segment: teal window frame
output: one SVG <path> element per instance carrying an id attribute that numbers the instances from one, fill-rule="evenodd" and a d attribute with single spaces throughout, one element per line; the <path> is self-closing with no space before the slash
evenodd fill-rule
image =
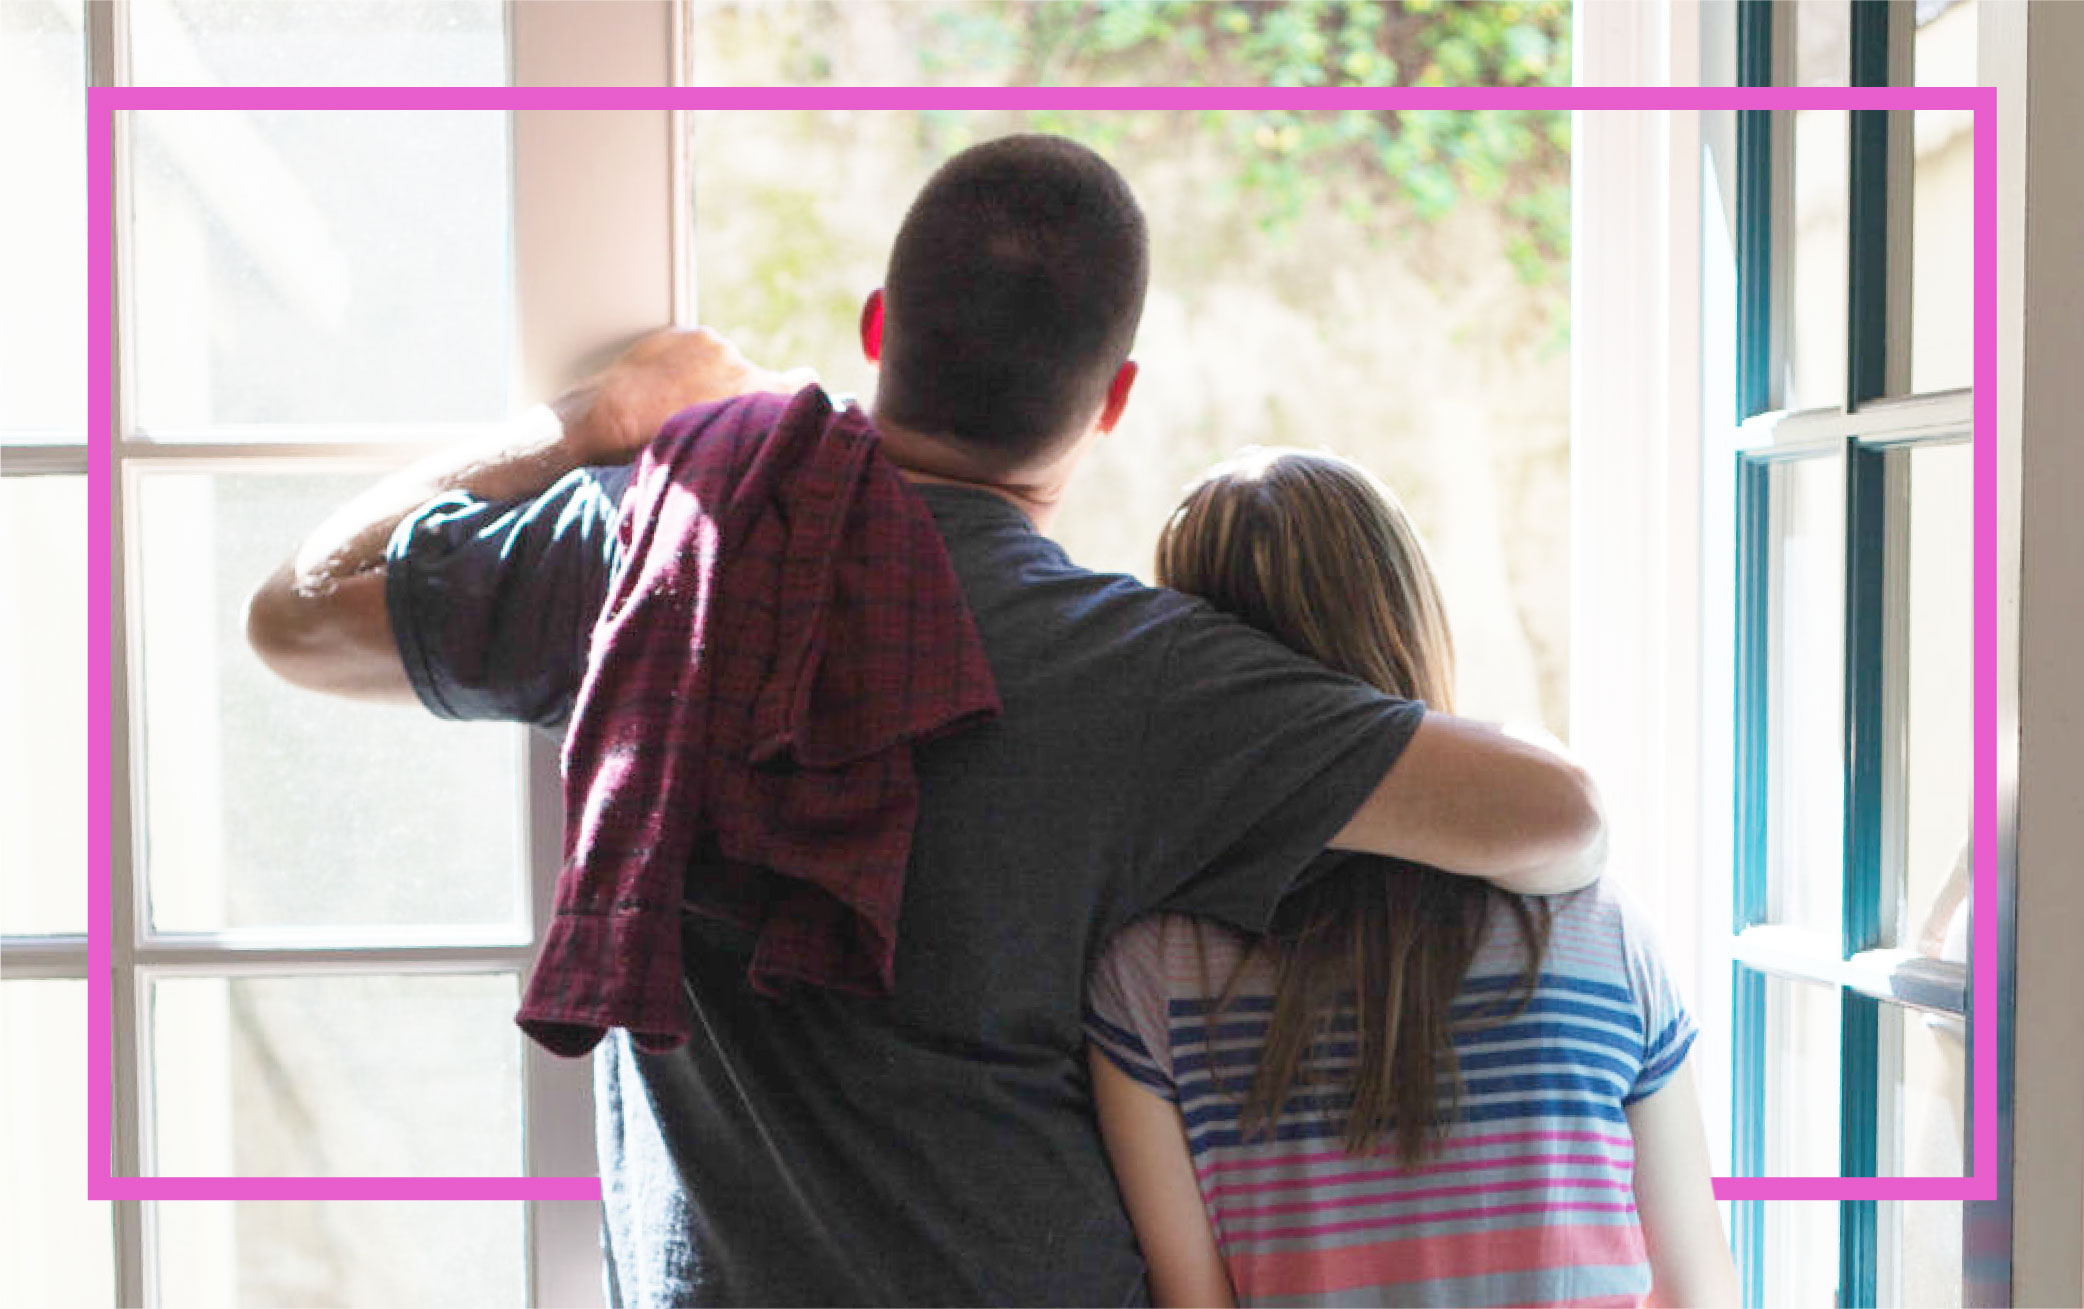
<path id="1" fill-rule="evenodd" d="M 1748 109 L 1737 114 L 1736 420 L 1778 427 L 1772 441 L 1736 454 L 1732 1046 L 1732 1166 L 1741 1177 L 1765 1175 L 1768 978 L 1833 988 L 1841 995 L 1839 1176 L 1874 1177 L 1880 1169 L 1884 1014 L 1890 1006 L 1971 1019 L 1967 966 L 1927 961 L 1909 968 L 1879 955 L 1893 924 L 1884 899 L 1901 864 L 1887 834 L 1900 806 L 1901 778 L 1890 763 L 1891 679 L 1905 653 L 1889 619 L 1909 583 L 1901 541 L 1907 529 L 1906 465 L 1912 451 L 1969 440 L 1968 404 L 1934 405 L 1909 398 L 1903 355 L 1892 351 L 1892 289 L 1905 286 L 1904 243 L 1891 228 L 1909 201 L 1906 115 L 1861 110 L 1849 113 L 1846 385 L 1840 408 L 1775 420 L 1787 303 L 1774 222 L 1790 203 L 1791 162 L 1775 156 L 1774 112 Z M 1837 958 L 1804 958 L 1768 944 L 1768 844 L 1774 468 L 1813 458 L 1842 458 L 1845 473 L 1843 910 Z M 1898 86 L 1907 80 L 1908 6 L 1888 0 L 1851 0 L 1851 86 Z M 1838 1305 L 1855 1309 L 1878 1304 L 1882 1253 L 1878 1201 L 1839 1200 Z M 1740 86 L 1777 85 L 1776 7 L 1771 0 L 1737 0 L 1737 73 Z M 1733 1204 L 1735 1250 L 1747 1304 L 1764 1302 L 1767 1268 L 1765 1200 Z"/>

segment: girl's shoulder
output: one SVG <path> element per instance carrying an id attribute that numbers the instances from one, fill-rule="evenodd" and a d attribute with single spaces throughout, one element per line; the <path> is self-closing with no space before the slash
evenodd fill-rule
<path id="1" fill-rule="evenodd" d="M 1138 989 L 1174 997 L 1206 995 L 1220 990 L 1249 951 L 1252 938 L 1212 920 L 1174 913 L 1157 913 L 1138 919 L 1116 933 L 1105 945 L 1095 975 L 1135 983 Z"/>

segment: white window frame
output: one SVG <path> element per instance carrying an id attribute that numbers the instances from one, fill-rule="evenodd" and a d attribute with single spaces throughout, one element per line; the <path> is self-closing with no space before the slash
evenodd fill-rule
<path id="1" fill-rule="evenodd" d="M 1729 1014 L 1732 490 L 1729 460 L 1699 460 L 1700 443 L 1670 438 L 1727 428 L 1731 387 L 1726 343 L 1702 338 L 1717 292 L 1702 277 L 1703 124 L 1674 114 L 1663 129 L 1613 114 L 1584 114 L 1574 126 L 1573 521 L 1599 530 L 1573 532 L 1572 743 L 1601 780 L 1614 822 L 1615 861 L 1668 940 L 1698 942 L 1698 966 L 1689 993 L 1704 1014 Z M 1999 1199 L 1970 1205 L 1965 1219 L 1963 1304 L 2084 1304 L 2084 1006 L 2084 955 L 2076 941 L 2084 900 L 2076 853 L 2084 847 L 2084 735 L 2076 732 L 2076 651 L 2084 646 L 2084 518 L 2074 504 L 2084 473 L 2075 420 L 2084 405 L 2084 271 L 2072 216 L 2084 199 L 2084 155 L 2074 149 L 2074 124 L 2084 121 L 2084 87 L 2073 75 L 2084 50 L 2084 5 L 1978 4 L 1978 82 L 1997 88 L 1998 801 L 1996 922 L 2000 957 L 2016 959 L 2015 989 L 1995 997 L 1999 1014 Z M 1576 5 L 1576 80 L 1587 85 L 1729 84 L 1734 54 L 1715 45 L 1728 0 Z M 1697 1045 L 1703 1087 L 1729 1085 L 1727 1040 Z M 1718 1172 L 1726 1172 L 1727 1107 L 1706 1103 Z M 1601 639 L 1612 632 L 1640 632 L 1641 646 Z"/>
<path id="2" fill-rule="evenodd" d="M 130 724 L 138 690 L 126 635 L 136 623 L 136 543 L 127 529 L 126 503 L 142 470 L 246 471 L 386 470 L 402 466 L 430 448 L 391 427 L 345 443 L 302 428 L 263 444 L 141 439 L 123 365 L 130 357 L 129 226 L 118 217 L 112 314 L 116 342 L 112 506 L 111 904 L 113 1174 L 139 1177 L 150 1154 L 151 1094 L 145 996 L 152 977 L 512 971 L 525 976 L 550 913 L 562 846 L 561 794 L 555 745 L 531 732 L 514 788 L 526 855 L 524 909 L 517 929 L 151 933 L 137 861 L 143 782 Z M 677 115 L 659 111 L 512 115 L 515 406 L 552 394 L 638 332 L 670 322 L 684 303 L 688 187 Z M 677 0 L 629 0 L 606 6 L 567 0 L 508 1 L 506 13 L 509 80 L 519 86 L 669 85 L 682 65 Z M 535 1177 L 596 1174 L 590 1063 L 555 1058 L 524 1041 L 522 1084 L 524 1172 Z M 526 1302 L 589 1307 L 602 1303 L 599 1203 L 528 1202 L 525 1216 Z M 123 1200 L 112 1203 L 116 1293 L 120 1304 L 156 1305 L 154 1202 Z M 8 939 L 0 956 L 0 979 L 86 979 L 90 960 L 84 935 Z M 89 86 L 125 85 L 129 81 L 126 0 L 86 0 L 86 60 Z M 88 446 L 77 442 L 5 448 L 6 476 L 85 475 Z M 127 215 L 127 123 L 118 115 L 113 136 L 116 213 Z"/>

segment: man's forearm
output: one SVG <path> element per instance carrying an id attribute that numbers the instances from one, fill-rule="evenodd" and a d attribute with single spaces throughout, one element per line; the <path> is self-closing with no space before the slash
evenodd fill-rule
<path id="1" fill-rule="evenodd" d="M 489 438 L 436 453 L 378 482 L 327 518 L 256 592 L 248 609 L 248 638 L 258 656 L 278 675 L 307 688 L 364 699 L 409 703 L 413 695 L 392 634 L 383 590 L 386 549 L 399 523 L 432 499 L 457 490 L 485 500 L 513 500 L 539 494 L 582 463 L 583 455 L 569 440 L 556 410 L 538 405 Z"/>
<path id="2" fill-rule="evenodd" d="M 1595 882 L 1605 863 L 1605 821 L 1597 787 L 1585 770 L 1546 747 L 1485 724 L 1429 712 L 1413 734 L 1394 766 L 1331 844 L 1334 848 L 1382 854 L 1488 880 L 1510 892 L 1556 895 Z"/>

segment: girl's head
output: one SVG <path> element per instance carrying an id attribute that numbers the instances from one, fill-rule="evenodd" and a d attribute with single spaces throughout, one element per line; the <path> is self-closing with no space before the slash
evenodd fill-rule
<path id="1" fill-rule="evenodd" d="M 1414 1165 L 1432 1152 L 1460 1097 L 1460 1075 L 1453 1042 L 1453 1008 L 1496 897 L 1512 911 L 1529 949 L 1512 995 L 1531 995 L 1548 933 L 1546 906 L 1497 892 L 1482 880 L 1381 860 L 1361 860 L 1292 894 L 1223 993 L 1227 1004 L 1254 960 L 1271 962 L 1275 989 L 1267 1038 L 1240 1116 L 1244 1131 L 1274 1128 L 1293 1088 L 1323 1079 L 1310 1065 L 1311 1049 L 1349 1015 L 1358 1042 L 1351 1072 L 1342 1076 L 1347 1106 L 1343 1135 L 1348 1152 L 1360 1153 L 1393 1132 L 1403 1162 Z M 1366 471 L 1336 456 L 1292 450 L 1254 450 L 1213 470 L 1190 491 L 1161 534 L 1155 567 L 1158 582 L 1201 597 L 1326 665 L 1441 711 L 1453 711 L 1454 653 L 1442 597 L 1423 544 L 1394 496 Z"/>
<path id="2" fill-rule="evenodd" d="M 1155 565 L 1158 584 L 1199 596 L 1324 664 L 1402 698 L 1422 700 L 1437 711 L 1453 712 L 1454 653 L 1444 606 L 1425 547 L 1395 496 L 1366 470 L 1334 455 L 1286 449 L 1255 449 L 1212 470 L 1192 489 L 1161 532 Z"/>

